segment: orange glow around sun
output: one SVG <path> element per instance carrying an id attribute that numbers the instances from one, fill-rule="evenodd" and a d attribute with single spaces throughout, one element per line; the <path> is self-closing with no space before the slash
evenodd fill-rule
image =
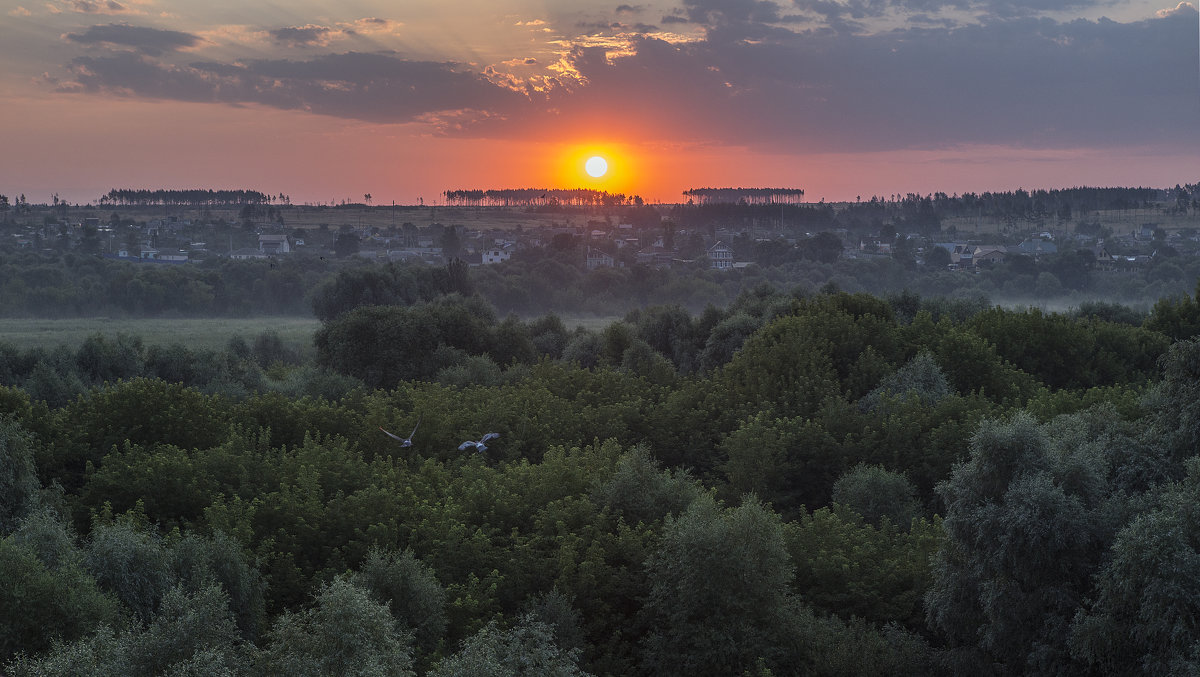
<path id="1" fill-rule="evenodd" d="M 637 181 L 633 171 L 634 163 L 632 154 L 621 145 L 609 143 L 597 143 L 570 147 L 564 150 L 556 163 L 559 168 L 556 173 L 558 188 L 586 188 L 610 192 L 631 194 L 636 192 Z"/>

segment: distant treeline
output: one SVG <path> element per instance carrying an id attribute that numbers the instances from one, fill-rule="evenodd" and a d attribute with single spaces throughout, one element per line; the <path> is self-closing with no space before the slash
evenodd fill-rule
<path id="1" fill-rule="evenodd" d="M 223 206 L 257 204 L 267 204 L 278 202 L 286 204 L 290 203 L 288 196 L 281 194 L 275 196 L 252 190 L 229 190 L 195 189 L 170 190 L 166 189 L 149 190 L 145 189 L 113 189 L 99 199 L 100 206 L 114 206 L 118 205 L 135 206 L 163 205 L 180 206 Z"/>
<path id="2" fill-rule="evenodd" d="M 170 265 L 114 261 L 98 257 L 68 253 L 57 257 L 29 255 L 0 256 L 0 316 L 72 317 L 105 315 L 142 317 L 159 316 L 307 315 L 310 311 L 306 294 L 329 272 L 320 262 L 285 260 L 276 262 L 216 260 L 200 265 Z"/>
<path id="3" fill-rule="evenodd" d="M 511 207 L 549 206 L 559 205 L 568 206 L 609 206 L 640 205 L 644 203 L 640 196 L 587 189 L 567 189 L 525 188 L 521 189 L 473 189 L 447 190 L 443 192 L 447 204 L 462 206 L 488 206 Z"/>
<path id="4" fill-rule="evenodd" d="M 785 188 L 739 188 L 695 188 L 683 191 L 683 195 L 701 204 L 722 203 L 741 203 L 753 205 L 770 204 L 802 204 L 805 193 L 803 189 Z"/>
<path id="5" fill-rule="evenodd" d="M 1101 188 L 1078 187 L 1069 189 L 1039 190 L 1028 191 L 1023 189 L 1001 192 L 966 193 L 952 196 L 941 192 L 925 195 L 909 193 L 904 195 L 875 196 L 855 204 L 880 208 L 895 205 L 907 208 L 931 207 L 939 216 L 958 216 L 1023 217 L 1028 215 L 1059 216 L 1065 219 L 1086 212 L 1143 208 L 1155 202 L 1172 199 L 1173 191 L 1150 188 Z"/>

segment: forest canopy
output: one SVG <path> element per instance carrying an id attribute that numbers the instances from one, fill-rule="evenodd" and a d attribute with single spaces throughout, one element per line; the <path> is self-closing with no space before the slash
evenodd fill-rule
<path id="1" fill-rule="evenodd" d="M 989 664 L 998 674 L 1185 673 L 1200 666 L 1197 523 L 1200 342 L 1095 314 L 1008 310 L 935 298 L 780 290 L 764 285 L 696 315 L 679 306 L 646 306 L 600 329 L 568 329 L 559 317 L 502 318 L 478 295 L 436 286 L 409 299 L 376 296 L 323 322 L 312 363 L 288 351 L 269 333 L 207 352 L 96 334 L 77 348 L 20 350 L 0 343 L 0 599 L 11 612 L 0 619 L 0 656 L 13 676 L 90 670 L 141 675 L 167 672 L 429 674 L 951 674 Z M 379 429 L 410 436 L 405 447 Z M 1171 316 L 1191 316 L 1191 298 Z"/>

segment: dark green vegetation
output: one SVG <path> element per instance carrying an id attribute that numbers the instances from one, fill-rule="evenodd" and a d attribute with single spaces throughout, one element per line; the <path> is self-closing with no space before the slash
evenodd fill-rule
<path id="1" fill-rule="evenodd" d="M 695 316 L 677 306 L 644 307 L 598 331 L 568 331 L 556 316 L 502 319 L 454 266 L 411 278 L 403 269 L 349 270 L 324 284 L 313 301 L 325 323 L 315 338 L 316 363 L 304 363 L 269 333 L 213 351 L 145 345 L 135 336 L 93 337 L 75 349 L 25 351 L 0 346 L 0 651 L 9 674 L 526 675 L 1184 674 L 1200 669 L 1200 457 L 1200 345 L 1185 332 L 1200 323 L 1195 298 L 1159 304 L 1149 316 L 1100 305 L 1066 315 L 899 295 L 780 292 L 764 285 Z M 457 451 L 460 442 L 499 432 L 484 453 Z M 406 434 L 421 419 L 411 448 L 403 448 L 378 428 Z"/>

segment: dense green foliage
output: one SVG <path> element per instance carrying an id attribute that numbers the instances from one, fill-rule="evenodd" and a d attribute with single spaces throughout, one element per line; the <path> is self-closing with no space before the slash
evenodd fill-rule
<path id="1" fill-rule="evenodd" d="M 1200 344 L 1108 317 L 981 308 L 907 295 L 887 299 L 848 293 L 781 293 L 763 285 L 696 316 L 677 306 L 647 306 L 602 329 L 568 331 L 557 317 L 499 320 L 490 305 L 460 288 L 413 301 L 371 302 L 329 317 L 315 340 L 320 366 L 301 363 L 267 336 L 210 353 L 143 345 L 135 337 L 93 337 L 75 350 L 0 350 L 0 600 L 0 646 L 8 674 L 688 675 L 1187 672 L 1200 662 L 1197 530 Z M 488 432 L 500 433 L 483 452 L 457 450 Z M 409 448 L 381 433 L 416 429 Z"/>

